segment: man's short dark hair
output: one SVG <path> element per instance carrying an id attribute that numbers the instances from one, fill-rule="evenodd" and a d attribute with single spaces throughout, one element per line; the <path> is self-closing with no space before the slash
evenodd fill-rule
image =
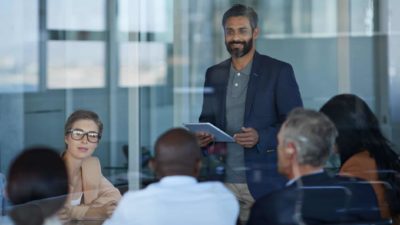
<path id="1" fill-rule="evenodd" d="M 253 8 L 240 4 L 236 4 L 234 5 L 224 13 L 222 21 L 222 25 L 225 29 L 225 25 L 228 18 L 233 17 L 243 16 L 248 18 L 250 22 L 252 29 L 255 29 L 258 25 L 258 18 L 257 14 L 254 10 Z"/>

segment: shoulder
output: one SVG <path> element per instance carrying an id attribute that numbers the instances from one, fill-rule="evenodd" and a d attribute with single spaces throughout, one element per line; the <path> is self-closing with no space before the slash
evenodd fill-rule
<path id="1" fill-rule="evenodd" d="M 101 166 L 98 158 L 96 157 L 90 157 L 86 159 L 85 159 L 82 164 L 82 178 L 84 181 L 85 182 L 89 182 L 95 184 L 96 184 L 100 183 L 102 175 L 101 168 Z"/>
<path id="2" fill-rule="evenodd" d="M 292 67 L 289 63 L 276 59 L 266 55 L 262 55 L 256 52 L 254 57 L 253 62 L 252 72 L 258 74 L 261 79 L 266 79 L 269 81 L 265 83 L 273 83 L 277 82 L 285 87 L 290 87 L 297 88 L 297 83 L 295 80 L 295 76 L 294 71 Z M 279 88 L 279 90 L 285 90 L 285 88 Z"/>
<path id="3" fill-rule="evenodd" d="M 367 163 L 375 162 L 374 158 L 371 157 L 368 151 L 365 150 L 365 151 L 360 152 L 355 154 L 348 159 L 345 163 L 354 163 L 359 162 L 357 163 L 364 162 L 369 162 Z"/>
<path id="4" fill-rule="evenodd" d="M 196 185 L 200 188 L 199 189 L 206 191 L 205 192 L 214 194 L 220 197 L 230 197 L 235 198 L 235 197 L 229 189 L 225 187 L 225 185 L 220 182 L 216 181 L 208 181 L 206 182 L 200 182 Z"/>
<path id="5" fill-rule="evenodd" d="M 375 159 L 370 156 L 368 151 L 363 151 L 356 154 L 355 154 L 347 160 L 345 162 L 342 166 L 339 173 L 344 174 L 348 173 L 350 174 L 355 171 L 357 171 L 376 170 L 376 163 Z"/>
<path id="6" fill-rule="evenodd" d="M 288 63 L 277 59 L 269 56 L 267 55 L 260 54 L 257 52 L 256 52 L 254 57 L 255 63 L 260 62 L 261 62 L 261 64 L 269 67 L 284 68 L 292 68 L 291 64 Z"/>
<path id="7" fill-rule="evenodd" d="M 86 168 L 88 167 L 92 168 L 97 167 L 95 168 L 100 168 L 100 162 L 98 158 L 93 156 L 90 157 L 84 160 L 82 164 L 82 168 Z"/>

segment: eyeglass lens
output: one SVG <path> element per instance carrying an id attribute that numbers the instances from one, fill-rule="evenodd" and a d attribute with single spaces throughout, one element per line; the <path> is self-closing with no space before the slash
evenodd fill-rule
<path id="1" fill-rule="evenodd" d="M 71 138 L 75 140 L 81 140 L 86 134 L 88 142 L 97 143 L 99 140 L 99 135 L 98 133 L 93 131 L 85 132 L 83 130 L 77 129 L 75 129 L 70 131 L 71 133 Z"/>

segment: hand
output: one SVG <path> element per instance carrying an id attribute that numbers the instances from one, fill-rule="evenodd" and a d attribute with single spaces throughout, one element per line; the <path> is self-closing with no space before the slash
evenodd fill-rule
<path id="1" fill-rule="evenodd" d="M 105 215 L 108 217 L 110 217 L 113 213 L 115 210 L 117 206 L 117 202 L 113 201 L 112 201 L 108 203 L 104 206 L 105 208 Z"/>
<path id="2" fill-rule="evenodd" d="M 242 127 L 242 132 L 234 134 L 234 136 L 233 136 L 236 142 L 237 143 L 245 148 L 251 148 L 257 144 L 259 140 L 259 136 L 257 131 L 253 128 L 248 128 Z"/>
<path id="3" fill-rule="evenodd" d="M 115 209 L 116 209 L 117 203 L 118 202 L 112 201 L 111 201 L 100 207 L 90 207 L 86 213 L 85 216 L 85 218 L 90 219 L 105 219 L 111 216 Z"/>
<path id="4" fill-rule="evenodd" d="M 67 221 L 71 219 L 70 216 L 70 208 L 65 206 L 66 207 L 64 207 L 57 212 L 57 214 L 58 218 L 62 221 Z"/>
<path id="5" fill-rule="evenodd" d="M 211 134 L 204 132 L 196 132 L 195 135 L 197 139 L 198 143 L 200 147 L 204 147 L 206 146 L 214 140 L 214 138 Z"/>

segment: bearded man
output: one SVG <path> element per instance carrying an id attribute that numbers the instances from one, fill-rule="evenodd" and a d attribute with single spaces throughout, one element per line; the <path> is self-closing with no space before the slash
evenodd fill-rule
<path id="1" fill-rule="evenodd" d="M 202 111 L 199 118 L 199 122 L 210 122 L 234 137 L 235 143 L 227 143 L 227 148 L 225 171 L 225 184 L 236 196 L 240 204 L 240 222 L 245 225 L 251 207 L 255 199 L 284 186 L 286 179 L 277 173 L 277 157 L 276 152 L 277 140 L 276 136 L 288 113 L 294 108 L 303 106 L 298 86 L 291 65 L 268 56 L 259 54 L 255 48 L 255 42 L 259 35 L 258 16 L 252 8 L 237 3 L 224 13 L 222 22 L 226 47 L 231 57 L 219 64 L 212 66 L 207 70 L 205 79 Z M 210 133 L 198 132 L 196 136 L 201 148 L 213 147 L 214 139 Z"/>

